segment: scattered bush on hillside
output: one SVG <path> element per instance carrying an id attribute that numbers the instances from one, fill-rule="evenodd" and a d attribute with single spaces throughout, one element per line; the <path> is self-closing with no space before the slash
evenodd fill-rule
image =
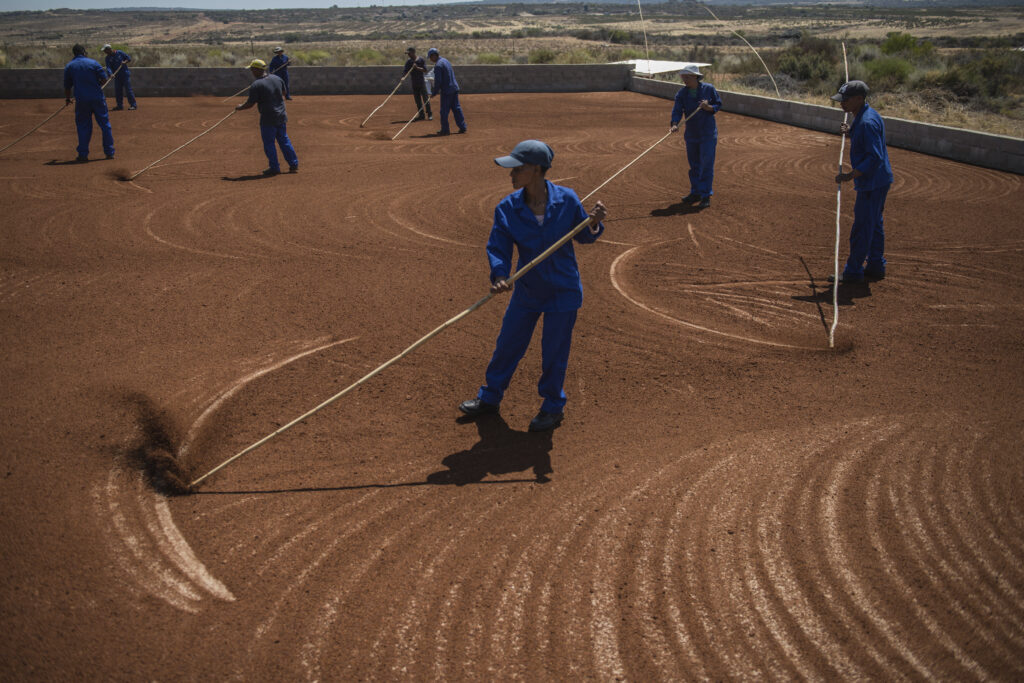
<path id="1" fill-rule="evenodd" d="M 504 56 L 494 53 L 486 52 L 477 54 L 475 58 L 475 63 L 486 65 L 495 65 L 504 64 L 508 61 Z"/>
<path id="2" fill-rule="evenodd" d="M 546 48 L 539 48 L 530 51 L 529 54 L 528 60 L 530 64 L 550 64 L 555 62 L 556 54 L 553 50 Z"/>

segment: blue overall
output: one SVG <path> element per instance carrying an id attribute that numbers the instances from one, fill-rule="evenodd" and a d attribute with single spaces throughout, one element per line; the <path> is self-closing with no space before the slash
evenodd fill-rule
<path id="1" fill-rule="evenodd" d="M 78 137 L 77 153 L 79 158 L 87 158 L 92 132 L 92 120 L 94 117 L 102 135 L 103 148 L 106 155 L 113 156 L 115 151 L 113 137 L 105 98 L 102 89 L 102 85 L 106 78 L 106 72 L 99 63 L 83 55 L 79 55 L 66 64 L 64 71 L 64 89 L 72 89 L 75 100 L 75 119 Z"/>
<path id="2" fill-rule="evenodd" d="M 137 103 L 131 84 L 128 64 L 131 60 L 130 56 L 121 50 L 117 50 L 107 56 L 105 61 L 108 72 L 114 75 L 115 98 L 117 109 L 123 109 L 124 96 L 127 95 L 129 106 L 135 107 Z M 118 69 L 123 64 L 123 68 Z"/>
<path id="3" fill-rule="evenodd" d="M 290 168 L 298 168 L 297 156 L 286 130 L 287 117 L 284 101 L 284 85 L 281 79 L 274 75 L 269 74 L 255 80 L 250 88 L 248 102 L 256 102 L 260 116 L 260 130 L 265 153 L 268 159 L 270 170 L 281 171 L 275 144 L 279 145 Z"/>
<path id="4" fill-rule="evenodd" d="M 707 100 L 714 112 L 699 111 L 685 123 L 684 136 L 689 167 L 690 194 L 708 197 L 713 196 L 713 181 L 718 132 L 714 114 L 721 109 L 721 99 L 713 85 L 700 82 L 695 93 L 684 87 L 677 92 L 671 116 L 671 125 L 677 125 L 697 109 L 701 101 Z"/>
<path id="5" fill-rule="evenodd" d="M 288 67 L 290 60 L 288 56 L 282 53 L 273 57 L 269 65 L 269 73 L 277 76 L 283 80 L 285 99 L 291 99 L 290 94 Z"/>
<path id="6" fill-rule="evenodd" d="M 460 132 L 464 132 L 467 128 L 465 119 L 459 101 L 459 86 L 455 78 L 452 66 L 448 60 L 442 57 L 435 64 L 433 71 L 434 77 L 434 92 L 440 94 L 440 112 L 441 124 L 440 133 L 445 134 L 450 132 L 448 117 L 450 112 L 454 114 L 455 122 Z"/>
<path id="7" fill-rule="evenodd" d="M 478 399 L 494 405 L 499 405 L 518 364 L 525 354 L 537 323 L 543 314 L 544 319 L 542 335 L 542 369 L 537 391 L 543 399 L 541 410 L 550 413 L 563 413 L 566 397 L 563 386 L 568 364 L 573 329 L 583 296 L 577 262 L 571 240 L 516 282 L 502 324 L 494 352 L 485 374 L 486 384 L 479 389 Z M 589 216 L 574 191 L 547 181 L 548 200 L 542 225 L 525 203 L 524 190 L 519 190 L 505 197 L 497 206 L 487 248 L 492 283 L 510 277 L 513 247 L 518 250 L 517 270 L 528 263 Z M 600 223 L 595 233 L 586 227 L 573 238 L 582 244 L 596 241 L 605 228 Z"/>
<path id="8" fill-rule="evenodd" d="M 862 174 L 854 179 L 854 187 L 857 193 L 854 209 L 854 220 L 850 235 L 850 254 L 844 269 L 844 278 L 857 279 L 865 274 L 865 261 L 868 274 L 877 276 L 885 274 L 883 211 L 887 195 L 894 178 L 886 149 L 884 121 L 866 102 L 854 119 L 849 132 L 851 166 Z"/>

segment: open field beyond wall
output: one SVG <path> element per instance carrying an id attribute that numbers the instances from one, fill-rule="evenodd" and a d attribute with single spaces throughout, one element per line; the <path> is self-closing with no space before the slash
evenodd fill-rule
<path id="1" fill-rule="evenodd" d="M 681 137 L 671 137 L 597 194 L 610 208 L 603 239 L 576 249 L 585 289 L 568 373 L 566 422 L 551 434 L 525 432 L 538 407 L 539 339 L 522 363 L 497 417 L 459 421 L 455 405 L 476 393 L 506 302 L 494 300 L 353 393 L 211 478 L 195 495 L 165 498 L 147 485 L 133 463 L 139 454 L 170 454 L 199 474 L 356 380 L 483 295 L 487 286 L 486 240 L 495 203 L 510 190 L 508 174 L 491 160 L 523 138 L 543 138 L 557 152 L 549 178 L 586 194 L 663 136 L 669 102 L 634 93 L 465 95 L 469 134 L 430 138 L 435 122 L 417 123 L 394 143 L 389 139 L 410 115 L 411 96 L 396 97 L 361 129 L 380 96 L 300 97 L 289 103 L 289 131 L 300 156 L 301 172 L 265 180 L 255 112 L 242 112 L 129 184 L 113 176 L 142 168 L 223 118 L 220 98 L 147 99 L 138 111 L 112 112 L 118 160 L 74 164 L 74 124 L 68 111 L 1 156 L 0 397 L 1 678 L 215 680 L 493 679 L 976 678 L 1011 680 L 1024 676 L 1024 418 L 1024 227 L 1024 178 L 895 149 L 886 223 L 889 277 L 840 292 L 836 349 L 828 349 L 837 137 L 722 112 L 713 206 L 701 213 L 680 206 L 685 174 Z M 0 146 L 52 111 L 46 100 L 5 101 Z M 851 221 L 852 192 L 843 191 L 843 233 Z"/>
<path id="2" fill-rule="evenodd" d="M 988 46 L 1000 53 L 1024 46 L 1024 8 L 983 6 L 887 8 L 831 5 L 794 7 L 714 6 L 717 19 L 695 2 L 646 5 L 643 26 L 635 5 L 455 5 L 304 10 L 228 11 L 154 11 L 150 12 L 72 11 L 5 13 L 0 24 L 0 64 L 12 68 L 57 68 L 67 61 L 70 45 L 77 41 L 90 46 L 95 57 L 106 42 L 125 47 L 142 67 L 243 67 L 253 56 L 270 57 L 273 45 L 284 45 L 296 64 L 319 66 L 402 64 L 406 45 L 437 46 L 456 64 L 537 63 L 598 63 L 639 57 L 710 62 L 708 80 L 724 90 L 774 96 L 774 90 L 761 65 L 736 33 L 743 33 L 775 70 L 775 60 L 803 36 L 847 43 L 854 76 L 874 81 L 873 101 L 884 115 L 1017 137 L 1024 137 L 1024 64 L 981 69 L 977 73 L 993 73 L 989 83 L 970 70 L 952 84 L 941 84 L 943 70 L 960 61 L 989 59 L 975 48 Z M 905 32 L 937 45 L 932 59 L 918 60 L 904 83 L 888 82 L 864 65 L 880 56 L 877 45 L 891 32 Z M 777 71 L 785 99 L 820 103 L 841 79 L 842 63 L 834 63 L 826 81 L 796 81 Z"/>

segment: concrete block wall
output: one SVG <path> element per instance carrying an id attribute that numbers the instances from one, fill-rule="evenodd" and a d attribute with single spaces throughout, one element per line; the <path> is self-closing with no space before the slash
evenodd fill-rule
<path id="1" fill-rule="evenodd" d="M 983 133 L 884 116 L 888 145 L 985 167 L 1024 174 L 1024 139 Z M 836 134 L 843 119 L 843 112 L 838 106 L 816 105 L 725 91 L 721 91 L 724 111 Z M 677 83 L 634 77 L 630 83 L 628 90 L 672 100 L 681 86 Z M 670 110 L 666 107 L 666 120 Z"/>
<path id="2" fill-rule="evenodd" d="M 622 91 L 627 88 L 632 73 L 627 65 L 586 64 L 579 65 L 455 65 L 456 77 L 465 93 Z M 138 97 L 179 97 L 195 95 L 228 96 L 246 87 L 252 80 L 246 68 L 156 68 L 136 67 L 131 70 L 133 87 Z M 377 67 L 289 67 L 290 81 L 295 94 L 320 95 L 365 94 L 388 94 L 404 74 L 401 66 Z M 0 99 L 17 98 L 63 98 L 63 71 L 59 69 L 1 69 L 0 74 Z M 409 92 L 408 78 L 400 90 Z M 107 94 L 113 94 L 111 84 Z"/>

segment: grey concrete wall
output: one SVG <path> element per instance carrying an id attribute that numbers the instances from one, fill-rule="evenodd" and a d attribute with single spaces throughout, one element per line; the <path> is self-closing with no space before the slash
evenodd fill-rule
<path id="1" fill-rule="evenodd" d="M 889 145 L 985 167 L 1024 174 L 1024 139 L 977 132 L 885 116 L 887 141 Z M 840 108 L 823 105 L 815 105 L 731 92 L 722 91 L 723 111 L 754 117 L 825 132 L 836 133 L 844 117 Z M 673 99 L 681 86 L 676 83 L 634 77 L 629 84 L 629 90 L 666 99 Z M 670 111 L 666 107 L 666 121 Z"/>
<path id="2" fill-rule="evenodd" d="M 627 65 L 586 64 L 582 65 L 455 65 L 456 77 L 464 93 L 621 91 L 627 88 L 631 72 Z M 178 97 L 194 95 L 229 96 L 251 83 L 249 71 L 243 68 L 152 68 L 138 67 L 131 70 L 133 87 L 138 97 Z M 295 94 L 322 95 L 357 94 L 387 94 L 395 87 L 403 73 L 402 66 L 380 67 L 290 67 L 290 83 Z M 62 69 L 1 69 L 0 74 L 0 98 L 59 98 L 63 96 Z M 407 78 L 401 90 L 408 92 L 409 87 Z M 108 85 L 110 95 L 114 85 Z"/>

